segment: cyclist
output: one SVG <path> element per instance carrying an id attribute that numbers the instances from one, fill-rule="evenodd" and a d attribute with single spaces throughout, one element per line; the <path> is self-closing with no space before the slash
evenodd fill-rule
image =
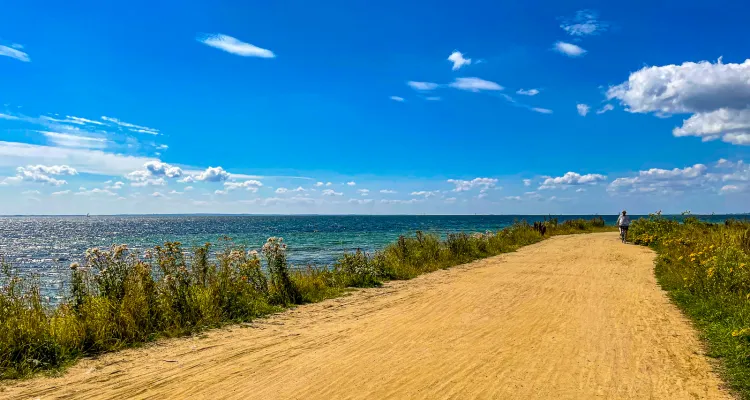
<path id="1" fill-rule="evenodd" d="M 619 216 L 616 223 L 620 231 L 621 238 L 623 243 L 626 243 L 627 239 L 627 233 L 630 223 L 630 219 L 627 215 L 627 213 L 624 209 Z"/>

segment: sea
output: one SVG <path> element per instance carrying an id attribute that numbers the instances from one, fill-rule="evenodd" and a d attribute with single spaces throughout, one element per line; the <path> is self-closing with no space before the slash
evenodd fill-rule
<path id="1" fill-rule="evenodd" d="M 330 265 L 345 252 L 360 250 L 373 252 L 396 240 L 401 235 L 412 235 L 418 230 L 443 236 L 449 233 L 495 231 L 522 219 L 531 223 L 554 217 L 534 215 L 483 215 L 443 216 L 418 215 L 378 216 L 345 215 L 335 216 L 187 215 L 130 215 L 126 216 L 12 216 L 0 217 L 0 258 L 25 275 L 32 275 L 40 280 L 42 291 L 49 294 L 61 294 L 69 276 L 69 264 L 81 261 L 86 249 L 94 247 L 108 247 L 115 244 L 126 244 L 132 249 L 140 250 L 169 241 L 180 241 L 186 248 L 207 243 L 216 243 L 228 236 L 236 244 L 259 250 L 269 237 L 282 237 L 288 246 L 288 258 L 292 267 L 303 268 L 309 265 L 322 266 Z M 730 216 L 712 215 L 699 218 L 714 222 L 722 222 Z M 554 216 L 561 222 L 568 219 L 590 218 L 594 215 Z M 615 224 L 617 215 L 603 215 L 607 224 Z"/>

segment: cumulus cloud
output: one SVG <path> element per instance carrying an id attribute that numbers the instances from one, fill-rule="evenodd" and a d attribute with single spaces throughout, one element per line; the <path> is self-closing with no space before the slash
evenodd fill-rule
<path id="1" fill-rule="evenodd" d="M 322 195 L 325 196 L 342 196 L 343 194 L 344 193 L 338 192 L 336 192 L 332 189 L 327 189 L 322 191 Z"/>
<path id="2" fill-rule="evenodd" d="M 634 193 L 646 193 L 655 192 L 662 193 L 681 192 L 689 189 L 704 188 L 715 178 L 707 173 L 708 167 L 702 164 L 695 164 L 695 165 L 683 168 L 675 168 L 670 170 L 655 168 L 639 171 L 638 176 L 618 178 L 611 182 L 607 190 L 613 192 L 624 191 Z"/>
<path id="3" fill-rule="evenodd" d="M 30 62 L 30 58 L 27 53 L 24 52 L 19 49 L 2 45 L 0 45 L 0 56 L 4 56 L 12 58 L 24 62 Z"/>
<path id="4" fill-rule="evenodd" d="M 676 136 L 696 136 L 706 140 L 720 139 L 729 143 L 741 145 L 750 145 L 750 59 L 740 64 L 734 63 L 724 64 L 720 58 L 716 63 L 705 61 L 697 62 L 686 62 L 680 65 L 671 65 L 647 67 L 630 74 L 627 82 L 608 88 L 607 99 L 617 99 L 631 113 L 652 113 L 658 116 L 667 116 L 675 114 L 693 114 L 672 132 Z"/>
<path id="5" fill-rule="evenodd" d="M 585 185 L 594 185 L 605 180 L 606 176 L 599 174 L 587 174 L 583 175 L 573 172 L 568 172 L 560 177 L 546 177 L 539 189 L 541 190 L 559 188 L 566 188 L 570 186 Z"/>
<path id="6" fill-rule="evenodd" d="M 71 190 L 65 190 L 63 191 L 59 191 L 51 193 L 52 196 L 58 196 L 65 195 L 71 193 Z"/>
<path id="7" fill-rule="evenodd" d="M 441 192 L 437 191 L 415 191 L 410 193 L 411 196 L 421 196 L 425 198 L 427 198 L 435 196 L 439 194 Z"/>
<path id="8" fill-rule="evenodd" d="M 404 98 L 397 96 L 390 96 L 390 99 L 394 101 L 400 102 L 404 102 L 405 100 Z"/>
<path id="9" fill-rule="evenodd" d="M 537 89 L 528 89 L 530 90 L 519 89 L 519 90 L 515 92 L 520 95 L 533 96 L 534 96 L 540 93 L 541 92 Z"/>
<path id="10" fill-rule="evenodd" d="M 308 190 L 303 188 L 303 187 L 300 186 L 295 189 L 291 190 L 293 192 L 305 192 Z"/>
<path id="11" fill-rule="evenodd" d="M 720 190 L 720 194 L 724 194 L 735 193 L 739 192 L 744 191 L 744 188 L 740 186 L 736 185 L 723 185 Z"/>
<path id="12" fill-rule="evenodd" d="M 398 192 L 394 190 L 385 189 L 378 191 L 382 194 L 395 194 Z"/>
<path id="13" fill-rule="evenodd" d="M 223 168 L 219 166 L 220 167 L 209 167 L 204 171 L 194 177 L 194 179 L 198 181 L 215 182 L 222 182 L 227 180 L 231 176 Z"/>
<path id="14" fill-rule="evenodd" d="M 362 205 L 363 204 L 369 204 L 373 202 L 373 200 L 371 199 L 355 199 L 353 198 L 348 200 L 349 203 L 358 204 Z"/>
<path id="15" fill-rule="evenodd" d="M 51 176 L 68 176 L 77 175 L 77 170 L 66 165 L 54 165 L 50 166 L 40 165 L 27 165 L 29 166 L 16 168 L 16 175 L 12 177 L 8 177 L 1 181 L 2 184 L 10 184 L 24 182 L 33 182 L 52 185 L 53 186 L 60 186 L 68 183 L 67 181 L 54 178 Z"/>
<path id="16" fill-rule="evenodd" d="M 466 65 L 470 65 L 472 61 L 471 59 L 466 59 L 461 52 L 457 51 L 452 52 L 447 59 L 447 60 L 453 63 L 452 70 L 456 71 L 457 70 Z"/>
<path id="17" fill-rule="evenodd" d="M 275 58 L 275 54 L 270 50 L 261 48 L 256 46 L 239 40 L 230 36 L 222 34 L 200 34 L 196 39 L 200 42 L 211 47 L 213 47 L 235 55 L 246 57 Z"/>
<path id="18" fill-rule="evenodd" d="M 570 35 L 580 37 L 594 35 L 596 35 L 607 30 L 609 24 L 599 21 L 597 13 L 592 10 L 578 10 L 573 18 L 561 18 L 561 23 L 560 27 Z"/>
<path id="19" fill-rule="evenodd" d="M 280 187 L 275 190 L 275 193 L 280 194 L 287 193 L 289 191 L 288 189 L 283 187 Z"/>
<path id="20" fill-rule="evenodd" d="M 523 179 L 523 182 L 524 186 L 530 186 L 532 182 L 531 179 Z"/>
<path id="21" fill-rule="evenodd" d="M 370 192 L 370 190 L 368 189 L 359 189 L 358 192 L 362 196 L 368 196 Z"/>
<path id="22" fill-rule="evenodd" d="M 475 77 L 464 77 L 462 78 L 456 78 L 454 82 L 450 83 L 449 86 L 456 89 L 474 92 L 487 91 L 499 91 L 504 89 L 502 86 L 494 82 Z"/>
<path id="23" fill-rule="evenodd" d="M 579 46 L 574 44 L 560 41 L 557 41 L 554 46 L 554 50 L 570 57 L 578 57 L 584 55 L 587 51 Z"/>
<path id="24" fill-rule="evenodd" d="M 181 169 L 159 161 L 151 161 L 144 164 L 144 167 L 154 176 L 165 176 L 169 178 L 173 178 L 180 177 L 183 173 Z"/>
<path id="25" fill-rule="evenodd" d="M 125 178 L 131 181 L 131 185 L 135 187 L 152 186 L 161 186 L 166 185 L 166 178 L 176 178 L 182 176 L 183 172 L 180 168 L 157 160 L 144 163 L 143 167 L 144 169 L 134 171 L 125 175 Z"/>
<path id="26" fill-rule="evenodd" d="M 148 178 L 144 179 L 136 180 L 131 183 L 131 186 L 135 187 L 156 186 L 163 186 L 167 184 L 167 182 L 164 178 L 160 177 L 161 178 Z"/>
<path id="27" fill-rule="evenodd" d="M 451 179 L 447 180 L 447 182 L 455 185 L 454 192 L 458 192 L 467 191 L 471 190 L 475 188 L 479 188 L 484 190 L 496 187 L 498 180 L 493 178 L 478 178 L 480 177 L 469 180 L 461 180 Z"/>
<path id="28" fill-rule="evenodd" d="M 323 182 L 316 182 L 315 186 L 317 187 L 321 187 L 325 185 L 324 184 Z"/>
<path id="29" fill-rule="evenodd" d="M 589 110 L 589 106 L 585 104 L 577 104 L 577 106 L 576 106 L 578 114 L 582 116 L 586 116 L 588 114 Z"/>
<path id="30" fill-rule="evenodd" d="M 346 183 L 349 186 L 355 186 L 356 184 L 356 182 L 352 181 L 350 181 Z"/>
<path id="31" fill-rule="evenodd" d="M 262 182 L 255 180 L 246 180 L 241 182 L 224 182 L 224 187 L 226 191 L 229 191 L 237 189 L 245 189 L 254 193 L 258 191 L 259 188 L 263 186 Z M 287 192 L 287 188 L 280 188 L 275 192 L 279 193 Z M 283 190 L 280 192 L 279 189 Z"/>
<path id="32" fill-rule="evenodd" d="M 439 87 L 438 83 L 426 82 L 413 81 L 409 81 L 408 80 L 407 85 L 411 87 L 412 89 L 420 91 L 430 91 L 435 89 Z"/>
<path id="33" fill-rule="evenodd" d="M 95 189 L 87 190 L 82 190 L 78 192 L 75 193 L 75 195 L 86 196 L 104 195 L 105 196 L 114 196 L 117 194 L 115 193 L 105 189 L 93 188 Z"/>

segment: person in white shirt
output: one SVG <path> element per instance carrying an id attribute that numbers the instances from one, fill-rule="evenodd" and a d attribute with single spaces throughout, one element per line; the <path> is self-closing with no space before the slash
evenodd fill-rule
<path id="1" fill-rule="evenodd" d="M 627 213 L 624 209 L 617 219 L 616 225 L 619 228 L 623 243 L 627 241 L 627 233 L 630 223 L 630 219 L 627 215 Z"/>

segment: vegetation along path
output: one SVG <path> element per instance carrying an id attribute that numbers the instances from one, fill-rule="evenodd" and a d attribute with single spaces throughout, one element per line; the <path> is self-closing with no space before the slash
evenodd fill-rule
<path id="1" fill-rule="evenodd" d="M 162 341 L 141 349 L 128 350 L 81 361 L 60 377 L 18 381 L 0 389 L 2 398 L 206 398 L 217 399 L 448 398 L 581 399 L 586 398 L 645 399 L 729 398 L 702 351 L 693 328 L 656 284 L 653 272 L 654 253 L 647 248 L 619 243 L 616 233 L 556 237 L 511 253 L 428 274 L 409 281 L 393 281 L 379 288 L 356 291 L 352 295 L 303 306 L 251 324 L 216 330 L 191 338 Z"/>

